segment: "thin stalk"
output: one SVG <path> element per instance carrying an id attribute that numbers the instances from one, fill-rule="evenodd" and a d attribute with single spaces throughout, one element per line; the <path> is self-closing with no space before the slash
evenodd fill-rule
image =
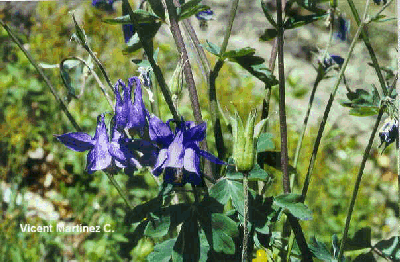
<path id="1" fill-rule="evenodd" d="M 323 78 L 324 74 L 322 70 L 321 71 L 321 66 L 319 66 L 317 76 L 315 81 L 313 87 L 309 100 L 308 106 L 301 131 L 299 139 L 297 145 L 294 157 L 294 161 L 293 166 L 295 169 L 297 166 L 299 157 L 301 149 L 302 142 L 304 138 L 305 133 L 308 123 L 309 117 L 313 103 L 313 102 L 317 88 L 319 84 Z"/>
<path id="2" fill-rule="evenodd" d="M 107 172 L 105 172 L 107 176 L 113 185 L 117 190 L 119 194 L 123 199 L 126 204 L 129 208 L 131 211 L 134 208 L 127 198 L 122 189 L 119 185 L 117 181 L 114 179 L 113 175 L 112 175 Z"/>
<path id="3" fill-rule="evenodd" d="M 400 151 L 399 147 L 400 141 L 399 142 L 400 136 L 400 128 L 398 128 L 399 132 L 397 142 L 397 159 L 398 179 L 398 214 L 400 218 Z M 400 31 L 400 5 L 398 4 L 397 3 L 398 9 L 397 7 L 398 27 L 398 32 Z M 400 81 L 398 82 L 397 83 L 397 93 L 399 93 L 400 91 Z M 400 107 L 400 97 L 397 97 L 398 101 L 398 115 L 399 113 Z M 398 47 L 400 46 L 400 36 L 398 33 Z M 400 68 L 400 56 L 398 56 L 398 68 Z M 398 124 L 400 121 L 400 116 L 399 114 L 398 116 Z"/>
<path id="4" fill-rule="evenodd" d="M 210 107 L 210 111 L 212 118 L 214 129 L 214 133 L 218 155 L 219 159 L 224 159 L 226 154 L 226 149 L 224 143 L 222 131 L 220 118 L 218 114 L 218 105 L 216 91 L 216 87 L 215 83 L 219 73 L 224 63 L 224 59 L 219 58 L 209 75 L 209 93 Z M 220 58 L 226 51 L 228 43 L 231 33 L 238 6 L 240 0 L 233 0 L 232 3 L 230 12 L 228 22 L 224 36 L 223 42 L 220 49 Z"/>
<path id="5" fill-rule="evenodd" d="M 352 214 L 357 196 L 366 162 L 370 152 L 373 142 L 375 136 L 382 117 L 385 110 L 384 106 L 381 105 L 373 130 L 370 137 L 369 142 L 365 150 L 363 157 L 357 177 L 354 187 L 353 191 L 353 195 L 350 203 L 349 208 L 347 215 L 346 220 L 344 231 L 340 247 L 339 254 L 339 259 L 343 255 L 345 242 L 346 242 Z M 398 75 L 396 76 L 393 83 L 389 89 L 387 93 L 391 94 L 397 83 Z M 397 146 L 398 148 L 398 141 L 396 141 Z"/>
<path id="6" fill-rule="evenodd" d="M 109 77 L 105 70 L 105 69 L 100 61 L 96 56 L 88 45 L 82 45 L 89 54 L 95 62 L 99 68 L 103 75 L 108 85 L 113 92 L 113 86 Z"/>
<path id="7" fill-rule="evenodd" d="M 337 91 L 341 80 L 343 76 L 351 55 L 353 51 L 358 38 L 363 30 L 362 29 L 366 23 L 365 21 L 368 9 L 369 0 L 367 2 L 364 14 L 364 20 L 359 26 L 351 44 L 345 60 L 338 75 L 332 92 L 329 99 L 326 107 L 324 113 L 313 149 L 312 155 L 310 159 L 308 170 L 306 176 L 303 187 L 302 194 L 303 201 L 305 200 L 307 193 L 310 181 L 311 175 L 312 174 L 316 158 L 323 133 L 329 114 L 331 108 Z"/>
<path id="8" fill-rule="evenodd" d="M 279 82 L 279 113 L 280 123 L 281 145 L 281 164 L 283 176 L 283 188 L 285 193 L 290 193 L 290 184 L 288 170 L 288 158 L 287 135 L 286 110 L 285 109 L 285 82 L 284 69 L 283 36 L 284 32 L 283 19 L 283 13 L 282 0 L 276 0 L 277 8 L 277 21 L 278 27 L 277 46 L 278 60 Z M 309 249 L 304 236 L 301 226 L 298 221 L 297 218 L 290 214 L 288 214 L 287 217 L 290 224 L 294 233 L 300 250 L 304 261 L 312 261 L 312 255 Z"/>
<path id="9" fill-rule="evenodd" d="M 105 88 L 104 84 L 101 81 L 97 74 L 86 62 L 86 61 L 79 57 L 73 56 L 72 57 L 68 57 L 64 59 L 60 62 L 60 67 L 61 69 L 61 65 L 67 60 L 71 60 L 74 59 L 78 60 L 82 63 L 88 68 L 90 73 L 92 74 L 99 86 L 107 101 L 111 108 L 113 108 L 113 104 L 110 97 L 109 96 L 106 91 Z M 60 74 L 62 79 L 64 83 L 64 85 L 66 85 L 64 77 Z"/>
<path id="10" fill-rule="evenodd" d="M 166 1 L 166 6 L 168 11 L 170 23 L 170 29 L 182 58 L 184 62 L 185 61 L 183 69 L 187 86 L 188 86 L 191 103 L 194 116 L 196 122 L 199 123 L 203 122 L 200 105 L 198 99 L 197 91 L 190 63 L 185 45 L 180 28 L 178 22 L 178 16 L 174 4 L 170 1 Z M 212 181 L 214 180 L 212 173 L 212 169 L 210 161 L 206 160 L 204 162 L 204 167 L 206 176 Z M 208 150 L 207 141 L 203 140 L 200 144 L 201 148 L 206 151 Z"/>
<path id="11" fill-rule="evenodd" d="M 148 60 L 152 68 L 164 97 L 164 98 L 175 121 L 179 122 L 181 120 L 179 117 L 175 107 L 174 107 L 170 92 L 160 68 L 155 61 L 153 55 L 152 45 L 150 45 L 145 41 L 143 36 L 144 32 L 140 30 L 140 26 L 135 18 L 133 11 L 129 3 L 129 0 L 122 0 L 123 7 L 128 11 L 131 20 L 135 28 L 138 28 L 138 32 L 139 38 Z"/>
<path id="12" fill-rule="evenodd" d="M 18 46 L 25 55 L 30 62 L 32 64 L 43 79 L 53 95 L 60 106 L 62 110 L 66 115 L 69 120 L 77 131 L 82 131 L 82 130 L 72 115 L 69 111 L 66 104 L 63 101 L 57 94 L 55 89 L 48 78 L 47 78 L 42 69 L 30 54 L 23 46 L 21 42 L 18 39 L 10 28 L 0 19 L 0 23 L 7 32 L 12 39 Z"/>
<path id="13" fill-rule="evenodd" d="M 220 55 L 221 57 L 225 52 L 227 48 L 228 43 L 231 33 L 233 24 L 237 11 L 239 0 L 234 0 L 233 2 L 232 0 L 231 11 L 230 9 L 229 20 L 228 25 L 226 30 L 225 33 L 222 45 L 221 44 Z"/>
<path id="14" fill-rule="evenodd" d="M 169 16 L 170 24 L 170 29 L 175 41 L 177 47 L 183 61 L 185 61 L 183 68 L 183 70 L 188 89 L 195 121 L 198 123 L 202 123 L 202 116 L 196 88 L 190 63 L 185 45 L 181 32 L 178 22 L 178 16 L 173 1 L 166 1 L 166 4 Z"/>
<path id="15" fill-rule="evenodd" d="M 287 126 L 286 121 L 285 98 L 285 79 L 284 68 L 283 37 L 284 30 L 283 26 L 282 9 L 282 0 L 277 0 L 277 14 L 278 34 L 277 39 L 278 60 L 279 82 L 279 116 L 280 122 L 281 144 L 281 164 L 283 176 L 283 187 L 285 193 L 290 193 L 290 184 L 288 170 L 288 163 L 287 140 Z"/>
<path id="16" fill-rule="evenodd" d="M 383 107 L 381 107 L 372 132 L 370 137 L 369 142 L 365 150 L 363 157 L 357 177 L 354 187 L 352 197 L 348 211 L 344 230 L 343 235 L 341 242 L 339 252 L 339 256 L 337 257 L 341 258 L 343 254 L 349 228 L 352 214 L 357 196 L 366 162 L 369 155 L 370 150 L 372 146 L 374 138 L 376 135 L 377 130 L 381 120 L 383 113 L 384 112 Z"/>
<path id="17" fill-rule="evenodd" d="M 376 56 L 371 44 L 368 36 L 364 30 L 361 33 L 361 35 L 365 45 L 366 46 L 371 58 L 373 66 L 377 74 L 381 87 L 382 91 L 385 96 L 387 95 L 387 90 L 384 78 L 380 69 L 380 67 Z M 347 0 L 348 3 L 358 26 L 360 27 L 361 25 L 361 21 L 357 10 L 354 4 L 353 0 Z M 388 4 L 383 7 L 385 8 L 393 1 L 391 0 Z M 365 18 L 364 16 L 364 20 L 365 22 Z M 381 11 L 377 12 L 380 13 Z"/>
<path id="18" fill-rule="evenodd" d="M 200 42 L 194 29 L 189 20 L 190 19 L 185 19 L 183 20 L 184 30 L 186 33 L 190 38 L 196 50 L 196 52 L 200 59 L 200 63 L 207 82 L 209 81 L 209 76 L 211 68 L 210 69 L 210 64 L 208 60 Z"/>
<path id="19" fill-rule="evenodd" d="M 244 217 L 243 232 L 242 253 L 242 262 L 246 262 L 249 261 L 248 252 L 248 244 L 249 232 L 248 228 L 249 214 L 248 215 L 249 207 L 249 198 L 248 193 L 249 195 L 248 184 L 248 177 L 249 173 L 245 172 L 244 174 L 243 172 L 243 181 L 244 201 Z"/>

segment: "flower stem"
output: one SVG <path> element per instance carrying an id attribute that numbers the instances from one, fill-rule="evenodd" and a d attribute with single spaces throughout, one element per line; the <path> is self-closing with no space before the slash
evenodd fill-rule
<path id="1" fill-rule="evenodd" d="M 248 177 L 249 173 L 245 172 L 244 174 L 243 172 L 243 181 L 244 201 L 244 217 L 243 230 L 244 228 L 242 247 L 242 262 L 246 262 L 249 261 L 248 258 L 248 241 L 249 233 L 248 229 L 249 213 L 248 215 L 249 207 L 249 200 L 248 193 L 249 195 L 248 184 Z"/>
<path id="2" fill-rule="evenodd" d="M 107 172 L 105 172 L 107 176 L 113 185 L 117 190 L 120 196 L 122 197 L 126 204 L 129 208 L 129 209 L 133 210 L 134 207 L 131 204 L 127 198 L 127 197 L 123 192 L 122 188 L 119 186 L 118 182 L 114 179 L 113 175 L 112 175 Z"/>
<path id="3" fill-rule="evenodd" d="M 345 243 L 347 239 L 347 236 L 350 224 L 352 214 L 357 196 L 366 162 L 375 136 L 384 111 L 382 106 L 379 112 L 378 116 L 375 122 L 375 126 L 374 127 L 370 137 L 369 142 L 365 150 L 363 157 L 357 177 L 354 187 L 353 192 L 353 194 L 348 211 L 344 230 L 343 235 L 340 246 L 339 253 L 339 258 L 342 257 L 344 250 Z"/>
<path id="4" fill-rule="evenodd" d="M 192 70 L 183 38 L 181 32 L 178 22 L 178 16 L 173 1 L 162 1 L 165 3 L 168 11 L 170 23 L 170 29 L 182 58 L 184 62 L 183 70 L 185 75 L 185 79 L 188 86 L 191 103 L 194 117 L 196 122 L 199 123 L 203 122 L 202 116 L 195 83 L 193 76 Z M 205 174 L 211 179 L 213 179 L 212 174 L 212 169 L 210 161 L 205 160 L 204 164 Z M 207 141 L 203 140 L 200 145 L 202 150 L 208 151 Z"/>
<path id="5" fill-rule="evenodd" d="M 381 87 L 382 91 L 385 96 L 387 95 L 387 90 L 384 78 L 380 69 L 380 67 L 376 56 L 371 44 L 368 36 L 364 30 L 361 33 L 362 38 L 371 58 L 373 66 L 377 74 Z M 353 0 L 347 0 L 348 3 L 353 14 L 353 16 L 356 22 L 359 27 L 361 26 L 361 21 L 357 10 L 354 4 Z M 391 0 L 379 11 L 377 15 L 385 9 L 392 1 L 393 0 Z M 369 5 L 369 0 L 368 3 Z M 365 21 L 365 16 L 364 19 Z"/>
<path id="6" fill-rule="evenodd" d="M 141 28 L 138 22 L 135 18 L 133 11 L 129 3 L 129 0 L 122 0 L 122 4 L 128 11 L 131 20 L 135 28 L 138 28 L 138 34 L 139 38 L 148 60 L 152 68 L 164 97 L 164 98 L 175 121 L 179 122 L 181 120 L 179 117 L 175 107 L 174 107 L 170 92 L 160 68 L 155 61 L 153 55 L 152 45 L 145 41 L 143 36 L 144 32 L 139 28 Z"/>
<path id="7" fill-rule="evenodd" d="M 303 185 L 302 194 L 303 201 L 305 200 L 307 193 L 310 181 L 311 176 L 314 166 L 319 147 L 325 126 L 337 91 L 341 80 L 343 76 L 351 55 L 353 51 L 358 38 L 363 30 L 364 24 L 365 26 L 365 21 L 369 3 L 369 0 L 367 0 L 366 8 L 364 14 L 364 21 L 360 24 L 351 44 L 345 60 L 337 77 L 332 93 L 331 93 L 326 107 L 324 113 L 318 132 L 316 140 L 314 144 L 312 155 L 310 159 L 309 165 L 305 180 Z"/>
<path id="8" fill-rule="evenodd" d="M 214 67 L 209 75 L 209 90 L 210 110 L 212 117 L 213 124 L 214 128 L 214 133 L 218 155 L 219 159 L 224 159 L 226 154 L 226 149 L 224 143 L 222 131 L 221 126 L 221 121 L 218 115 L 218 105 L 216 91 L 216 87 L 215 83 L 219 73 L 225 61 L 221 57 L 226 51 L 228 43 L 231 33 L 239 2 L 239 0 L 233 0 L 232 3 L 228 21 L 222 45 L 221 46 L 219 55 L 221 56 L 217 61 Z"/>
<path id="9" fill-rule="evenodd" d="M 66 115 L 69 120 L 77 131 L 81 131 L 80 127 L 71 114 L 68 109 L 67 106 L 60 97 L 59 97 L 50 81 L 46 76 L 41 68 L 40 68 L 38 64 L 30 54 L 23 46 L 23 45 L 18 39 L 9 27 L 0 18 L 0 23 L 7 32 L 12 39 L 18 46 L 25 55 L 30 62 L 32 64 L 43 79 L 53 95 Z"/>
<path id="10" fill-rule="evenodd" d="M 97 74 L 86 62 L 86 61 L 79 57 L 73 56 L 72 57 L 68 57 L 63 59 L 60 63 L 60 68 L 63 63 L 68 60 L 74 60 L 72 59 L 78 60 L 82 63 L 88 68 L 90 73 L 92 74 L 99 86 L 107 101 L 111 108 L 114 108 L 111 100 L 105 89 L 105 87 L 103 83 L 101 81 Z M 63 81 L 66 86 L 65 80 L 62 74 L 60 74 Z"/>
<path id="11" fill-rule="evenodd" d="M 283 176 L 283 185 L 284 193 L 290 193 L 290 186 L 288 170 L 288 163 L 287 140 L 287 125 L 286 121 L 285 98 L 285 79 L 284 68 L 283 37 L 284 31 L 283 24 L 283 20 L 282 0 L 277 0 L 277 14 L 278 34 L 277 39 L 278 60 L 279 82 L 279 113 L 280 125 L 281 147 L 281 164 Z"/>
<path id="12" fill-rule="evenodd" d="M 346 242 L 352 214 L 360 185 L 363 174 L 364 168 L 372 146 L 374 138 L 375 138 L 377 130 L 384 112 L 384 106 L 381 106 L 372 132 L 367 146 L 364 152 L 363 158 L 360 166 L 359 170 L 354 187 L 353 192 L 352 198 L 350 203 L 346 219 L 345 227 L 339 251 L 339 259 L 343 255 L 345 242 Z M 396 77 L 391 87 L 389 88 L 388 93 L 391 94 L 396 85 L 398 76 L 397 74 Z"/>

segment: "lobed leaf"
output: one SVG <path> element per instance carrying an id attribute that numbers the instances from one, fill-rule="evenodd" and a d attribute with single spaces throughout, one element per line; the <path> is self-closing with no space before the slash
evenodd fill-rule
<path id="1" fill-rule="evenodd" d="M 301 196 L 301 195 L 291 193 L 289 194 L 285 194 L 274 197 L 274 203 L 278 206 L 286 208 L 291 214 L 298 218 L 302 220 L 308 220 L 312 219 L 312 214 L 311 212 L 306 205 L 301 202 L 302 197 Z"/>

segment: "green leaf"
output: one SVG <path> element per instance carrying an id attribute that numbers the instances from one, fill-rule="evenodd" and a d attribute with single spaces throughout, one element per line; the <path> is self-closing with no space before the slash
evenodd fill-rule
<path id="1" fill-rule="evenodd" d="M 399 261 L 400 259 L 400 236 L 394 236 L 387 240 L 381 240 L 373 247 L 379 250 L 387 257 L 394 261 Z"/>
<path id="2" fill-rule="evenodd" d="M 112 233 L 112 238 L 117 241 L 120 242 L 128 243 L 130 241 L 122 234 L 114 233 L 113 235 Z"/>
<path id="3" fill-rule="evenodd" d="M 140 30 L 145 33 L 142 35 L 144 40 L 148 45 L 152 45 L 152 40 L 158 31 L 161 25 L 161 23 L 154 23 L 152 24 L 143 24 L 140 29 Z M 135 33 L 131 38 L 127 44 L 128 46 L 127 48 L 123 49 L 123 53 L 126 54 L 134 52 L 142 48 L 142 46 L 138 33 Z"/>
<path id="4" fill-rule="evenodd" d="M 197 217 L 192 213 L 188 219 L 184 221 L 176 242 L 174 246 L 172 255 L 173 261 L 198 261 L 200 258 L 200 245 L 199 230 L 198 226 Z"/>
<path id="5" fill-rule="evenodd" d="M 272 16 L 268 11 L 267 4 L 265 1 L 261 1 L 262 10 L 263 10 L 265 16 L 273 27 L 276 28 L 278 28 L 277 24 Z"/>
<path id="6" fill-rule="evenodd" d="M 270 179 L 271 179 L 270 175 L 263 169 L 257 164 L 255 164 L 254 168 L 250 171 L 248 179 L 250 181 L 266 181 Z"/>
<path id="7" fill-rule="evenodd" d="M 159 21 L 160 19 L 161 18 L 154 14 L 141 9 L 133 10 L 133 14 L 135 19 L 139 24 L 160 22 Z M 132 24 L 132 22 L 130 18 L 130 15 L 125 15 L 119 17 L 106 19 L 102 20 L 103 22 L 111 24 Z"/>
<path id="8" fill-rule="evenodd" d="M 193 15 L 201 11 L 207 10 L 211 8 L 210 7 L 205 5 L 200 5 L 198 4 L 202 1 L 200 0 L 191 0 L 181 5 L 180 11 L 178 15 L 178 21 L 188 18 Z"/>
<path id="9" fill-rule="evenodd" d="M 164 20 L 165 20 L 165 11 L 163 6 L 162 1 L 158 0 L 148 0 L 149 5 L 150 3 L 151 8 L 156 15 Z"/>
<path id="10" fill-rule="evenodd" d="M 86 40 L 87 40 L 86 34 L 85 34 L 84 30 L 80 27 L 75 18 L 75 16 L 72 12 L 72 15 L 75 27 L 75 34 L 73 34 L 72 38 L 75 38 L 81 45 L 86 46 L 87 44 Z"/>
<path id="11" fill-rule="evenodd" d="M 226 254 L 235 254 L 235 244 L 232 238 L 238 236 L 239 232 L 237 226 L 235 222 L 224 214 L 214 213 L 212 216 L 212 226 L 213 230 L 212 232 L 213 236 L 214 250 L 217 252 L 222 252 Z"/>
<path id="12" fill-rule="evenodd" d="M 379 112 L 379 107 L 358 107 L 356 108 L 352 108 L 349 112 L 350 115 L 358 116 L 361 117 L 377 115 Z"/>
<path id="13" fill-rule="evenodd" d="M 372 253 L 372 251 L 369 252 L 364 254 L 362 254 L 360 255 L 355 258 L 356 259 L 352 261 L 354 262 L 375 262 L 377 261 L 374 257 Z"/>
<path id="14" fill-rule="evenodd" d="M 308 220 L 312 219 L 312 214 L 311 212 L 306 205 L 301 202 L 301 200 L 302 196 L 297 194 L 289 193 L 291 194 L 286 194 L 280 195 L 274 198 L 274 203 L 278 206 L 286 208 L 293 215 L 298 218 L 302 220 Z"/>
<path id="15" fill-rule="evenodd" d="M 298 15 L 290 17 L 285 21 L 284 28 L 287 29 L 291 29 L 299 27 L 313 22 L 327 17 L 327 14 L 314 14 L 312 15 L 306 15 L 304 16 Z"/>
<path id="16" fill-rule="evenodd" d="M 83 79 L 84 75 L 83 72 L 83 68 L 81 65 L 81 61 L 78 60 L 73 58 L 69 58 L 71 59 L 62 60 L 64 61 L 60 64 L 59 70 L 60 68 L 60 75 L 62 79 L 64 85 L 67 89 L 68 93 L 68 95 L 78 99 L 79 97 L 76 90 L 83 90 L 84 88 L 84 83 Z"/>
<path id="17" fill-rule="evenodd" d="M 259 37 L 259 40 L 262 41 L 269 41 L 273 39 L 278 36 L 278 31 L 275 29 L 265 29 L 264 33 Z"/>
<path id="18" fill-rule="evenodd" d="M 270 197 L 263 199 L 263 196 L 258 195 L 254 198 L 250 198 L 249 215 L 250 223 L 254 226 L 256 231 L 265 234 L 271 234 L 269 227 L 272 223 L 277 221 L 281 213 L 282 208 L 277 208 L 273 206 L 273 199 L 274 198 Z"/>
<path id="19" fill-rule="evenodd" d="M 162 206 L 162 202 L 160 198 L 155 198 L 143 204 L 137 206 L 132 210 L 127 212 L 127 216 L 126 214 L 128 224 L 137 222 L 141 221 L 151 212 L 153 212 L 158 209 Z"/>
<path id="20" fill-rule="evenodd" d="M 324 243 L 317 241 L 315 237 L 312 237 L 309 244 L 309 248 L 310 250 L 314 255 L 317 258 L 324 261 L 328 261 L 330 262 L 335 261 L 335 258 L 332 256 L 327 247 Z"/>
<path id="21" fill-rule="evenodd" d="M 164 212 L 156 214 L 161 216 L 160 217 L 156 216 L 152 216 L 148 223 L 144 233 L 146 236 L 153 237 L 162 237 L 168 233 L 170 225 L 170 216 Z"/>
<path id="22" fill-rule="evenodd" d="M 222 179 L 210 189 L 210 196 L 214 198 L 219 202 L 224 205 L 226 204 L 229 199 L 232 199 L 232 203 L 235 208 L 239 213 L 243 215 L 244 211 L 244 201 L 243 186 L 240 182 L 234 181 L 232 181 L 228 179 Z"/>
<path id="23" fill-rule="evenodd" d="M 153 252 L 149 255 L 147 257 L 147 261 L 152 262 L 156 261 L 159 262 L 166 262 L 170 261 L 172 255 L 173 247 L 176 241 L 176 238 L 172 238 L 174 239 L 169 239 L 155 246 Z"/>
<path id="24" fill-rule="evenodd" d="M 322 14 L 320 13 L 325 13 L 326 11 L 322 9 L 318 8 L 317 4 L 321 3 L 329 1 L 330 0 L 294 0 L 297 4 L 305 9 L 315 13 Z M 292 0 L 291 2 L 293 2 Z"/>
<path id="25" fill-rule="evenodd" d="M 346 94 L 348 99 L 349 100 L 341 100 L 340 103 L 343 106 L 347 107 L 351 107 L 350 114 L 358 116 L 367 116 L 379 114 L 378 113 L 380 105 L 380 97 L 378 92 L 374 86 L 374 88 L 371 93 L 363 89 L 358 89 L 354 92 L 351 91 Z"/>
<path id="26" fill-rule="evenodd" d="M 208 252 L 210 249 L 210 245 L 208 243 L 204 233 L 201 233 L 200 236 L 200 258 L 199 262 L 207 262 L 208 258 Z"/>
<path id="27" fill-rule="evenodd" d="M 240 172 L 236 171 L 235 163 L 233 158 L 231 156 L 228 160 L 228 163 L 226 171 L 226 178 L 228 178 L 232 180 L 242 180 L 243 178 L 243 174 Z"/>
<path id="28" fill-rule="evenodd" d="M 186 220 L 190 218 L 190 212 L 191 204 L 181 203 L 179 204 L 173 205 L 166 208 L 165 211 L 169 213 L 170 219 L 170 230 L 172 230 L 180 224 Z"/>
<path id="29" fill-rule="evenodd" d="M 208 40 L 206 41 L 207 45 L 203 47 L 211 53 L 219 57 L 220 55 L 220 48 L 216 45 L 211 42 L 209 42 Z"/>
<path id="30" fill-rule="evenodd" d="M 262 133 L 258 139 L 257 144 L 257 153 L 258 153 L 275 149 L 275 147 L 274 143 L 272 139 L 273 135 L 270 133 Z"/>
<path id="31" fill-rule="evenodd" d="M 255 53 L 255 49 L 250 47 L 244 47 L 246 48 L 242 48 L 228 51 L 224 53 L 222 57 L 225 58 L 232 58 L 244 56 L 249 55 L 254 55 Z"/>
<path id="32" fill-rule="evenodd" d="M 264 63 L 265 61 L 264 59 L 258 56 L 252 55 L 246 55 L 244 56 L 230 58 L 230 60 L 237 63 L 254 76 L 266 84 L 272 86 L 278 84 L 278 81 L 272 73 Z"/>

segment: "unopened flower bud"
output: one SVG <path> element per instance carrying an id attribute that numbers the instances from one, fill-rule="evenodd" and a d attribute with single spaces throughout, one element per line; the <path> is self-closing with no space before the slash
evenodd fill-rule
<path id="1" fill-rule="evenodd" d="M 256 125 L 255 124 L 255 120 L 257 116 L 256 110 L 253 110 L 249 115 L 245 128 L 242 121 L 237 112 L 234 117 L 231 117 L 231 121 L 233 138 L 233 158 L 236 165 L 236 169 L 240 172 L 247 172 L 253 169 L 255 164 L 256 156 L 256 147 L 257 141 L 262 129 L 266 122 L 265 118 Z"/>
<path id="2" fill-rule="evenodd" d="M 180 98 L 182 93 L 183 81 L 183 69 L 184 63 L 182 59 L 180 59 L 171 78 L 170 83 L 170 90 L 172 94 L 173 99 L 176 100 Z"/>

